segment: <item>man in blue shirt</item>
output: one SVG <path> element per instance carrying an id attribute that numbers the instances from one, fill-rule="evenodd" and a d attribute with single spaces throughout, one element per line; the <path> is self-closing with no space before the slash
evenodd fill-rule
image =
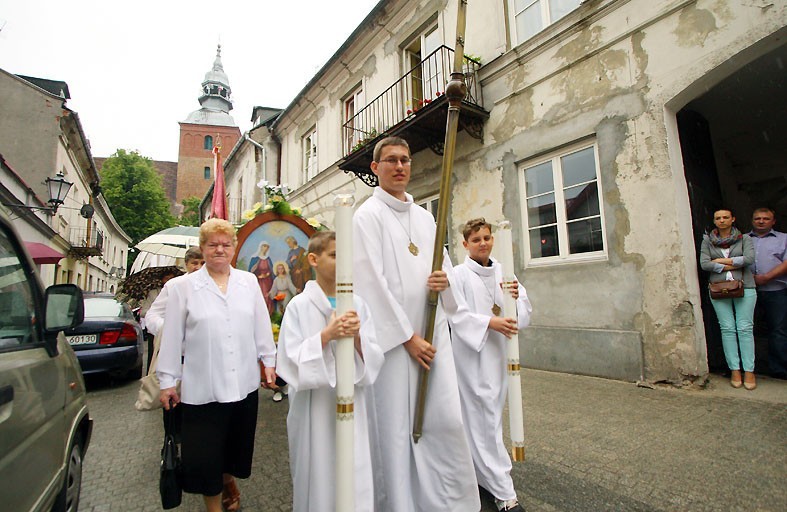
<path id="1" fill-rule="evenodd" d="M 787 380 L 787 234 L 774 230 L 775 220 L 775 211 L 769 208 L 757 208 L 753 213 L 752 222 L 753 230 L 749 233 L 755 248 L 755 262 L 753 268 L 754 277 L 757 288 L 757 307 L 762 309 L 766 317 L 769 333 L 769 363 L 771 376 Z"/>

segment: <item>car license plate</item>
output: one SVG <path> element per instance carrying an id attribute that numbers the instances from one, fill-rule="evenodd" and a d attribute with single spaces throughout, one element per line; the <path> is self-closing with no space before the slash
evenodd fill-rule
<path id="1" fill-rule="evenodd" d="M 70 345 L 79 345 L 94 344 L 98 342 L 96 333 L 89 335 L 83 335 L 67 336 L 67 340 Z"/>

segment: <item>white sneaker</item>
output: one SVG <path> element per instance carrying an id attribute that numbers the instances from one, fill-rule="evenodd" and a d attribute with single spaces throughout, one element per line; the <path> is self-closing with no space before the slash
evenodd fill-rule
<path id="1" fill-rule="evenodd" d="M 495 499 L 495 503 L 498 509 L 498 511 L 503 512 L 509 511 L 514 512 L 523 512 L 524 510 L 519 504 L 516 499 L 506 500 L 501 500 Z"/>

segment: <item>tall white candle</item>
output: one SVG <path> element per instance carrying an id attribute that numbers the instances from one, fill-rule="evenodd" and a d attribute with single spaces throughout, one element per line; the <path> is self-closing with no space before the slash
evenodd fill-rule
<path id="1" fill-rule="evenodd" d="M 336 415 L 336 511 L 354 511 L 354 505 L 354 354 L 355 350 L 353 337 L 347 337 L 337 340 L 336 351 L 336 392 L 337 396 Z M 353 308 L 352 237 L 352 221 L 354 198 L 351 194 L 338 194 L 334 200 L 335 210 L 336 250 L 336 316 L 341 316 Z"/>
<path id="2" fill-rule="evenodd" d="M 507 345 L 508 399 L 510 434 L 512 442 L 511 456 L 514 461 L 524 461 L 524 428 L 518 333 L 508 338 Z M 511 222 L 503 220 L 498 226 L 495 238 L 495 243 L 503 273 L 503 317 L 517 319 L 516 301 L 510 294 L 511 288 L 518 286 L 514 270 L 513 245 L 511 227 Z"/>

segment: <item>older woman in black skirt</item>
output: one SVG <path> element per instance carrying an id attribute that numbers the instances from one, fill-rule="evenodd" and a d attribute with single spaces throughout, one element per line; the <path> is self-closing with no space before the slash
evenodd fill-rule
<path id="1" fill-rule="evenodd" d="M 237 244 L 234 227 L 225 220 L 211 219 L 200 227 L 200 247 L 205 259 L 204 267 L 173 282 L 170 287 L 157 371 L 161 386 L 160 399 L 165 408 L 182 406 L 182 486 L 184 491 L 203 495 L 208 512 L 221 512 L 223 500 L 227 509 L 236 510 L 239 506 L 239 493 L 233 483 L 228 490 L 224 484 L 250 476 L 257 416 L 260 379 L 259 359 L 265 365 L 263 383 L 274 383 L 275 347 L 266 306 L 254 274 L 232 268 L 231 263 Z M 176 393 L 176 382 L 181 380 L 181 394 Z"/>

